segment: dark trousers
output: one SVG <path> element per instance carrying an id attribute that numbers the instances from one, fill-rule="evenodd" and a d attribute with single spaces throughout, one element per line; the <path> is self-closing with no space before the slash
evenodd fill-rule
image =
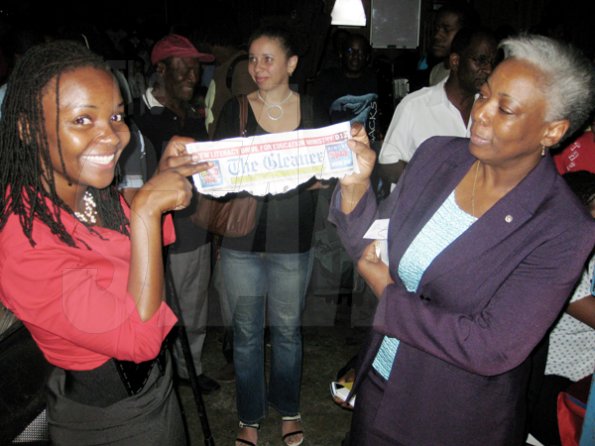
<path id="1" fill-rule="evenodd" d="M 531 371 L 528 388 L 528 405 L 527 428 L 528 432 L 546 446 L 558 446 L 561 444 L 558 427 L 557 414 L 557 397 L 560 392 L 566 390 L 572 382 L 566 378 L 554 375 L 544 375 L 549 345 L 547 336 L 535 349 L 532 353 L 531 358 Z"/>
<path id="2" fill-rule="evenodd" d="M 385 381 L 373 371 L 369 371 L 361 384 L 357 394 L 350 432 L 344 442 L 344 446 L 400 446 L 394 440 L 390 440 L 371 431 L 369 427 L 373 426 L 377 411 L 379 406 L 378 402 L 382 400 L 385 385 Z"/>

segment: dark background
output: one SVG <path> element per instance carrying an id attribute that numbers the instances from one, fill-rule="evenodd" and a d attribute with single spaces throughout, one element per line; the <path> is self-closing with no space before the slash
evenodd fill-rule
<path id="1" fill-rule="evenodd" d="M 198 27 L 223 19 L 236 25 L 245 37 L 259 22 L 263 16 L 286 15 L 292 14 L 309 18 L 317 12 L 330 13 L 334 0 L 160 0 L 137 0 L 107 1 L 91 4 L 73 0 L 57 0 L 40 3 L 29 0 L 2 0 L 0 7 L 2 18 L 52 29 L 73 22 L 97 24 L 101 26 L 145 26 L 162 31 L 172 26 L 181 25 Z M 585 0 L 468 0 L 480 14 L 483 24 L 494 29 L 507 24 L 517 30 L 545 30 L 562 35 L 592 53 L 595 40 L 593 21 L 595 17 L 595 1 Z M 444 0 L 422 0 L 422 9 L 425 16 L 444 2 Z M 369 19 L 372 0 L 363 0 Z M 316 34 L 326 33 L 324 29 L 315 29 Z M 370 27 L 360 30 L 368 34 Z M 395 2 L 399 0 L 384 0 Z"/>
<path id="2" fill-rule="evenodd" d="M 106 43 L 105 32 L 136 34 L 150 43 L 170 32 L 177 32 L 191 38 L 200 49 L 209 50 L 202 45 L 204 37 L 213 31 L 236 32 L 241 40 L 246 41 L 251 32 L 265 20 L 284 18 L 286 24 L 294 29 L 299 37 L 300 63 L 292 80 L 299 90 L 306 92 L 324 63 L 324 54 L 329 51 L 331 33 L 334 27 L 330 25 L 330 14 L 335 0 L 116 0 L 90 4 L 76 0 L 57 0 L 40 4 L 30 0 L 0 0 L 0 39 L 9 27 L 33 27 L 50 35 L 85 35 L 92 43 L 91 48 L 108 59 L 132 59 L 130 54 L 112 54 L 112 49 L 100 43 Z M 590 59 L 595 61 L 595 0 L 467 0 L 479 14 L 482 24 L 502 34 L 525 31 L 541 33 L 568 41 L 583 50 Z M 431 41 L 433 12 L 449 0 L 421 0 L 421 19 L 419 25 L 419 47 L 415 49 L 374 49 L 371 62 L 379 78 L 380 96 L 384 102 L 380 108 L 380 128 L 388 126 L 394 104 L 392 93 L 392 79 L 403 77 L 409 79 L 412 91 L 424 85 L 429 70 L 423 73 L 416 69 L 419 61 L 426 53 Z M 362 0 L 368 20 L 368 26 L 349 30 L 370 37 L 370 25 L 371 9 L 381 2 L 396 2 L 400 0 Z M 434 63 L 429 55 L 429 66 Z"/>

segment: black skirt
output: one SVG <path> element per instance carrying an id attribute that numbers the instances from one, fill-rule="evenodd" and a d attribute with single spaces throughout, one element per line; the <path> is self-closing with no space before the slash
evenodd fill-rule
<path id="1" fill-rule="evenodd" d="M 68 388 L 69 372 L 58 368 L 50 376 L 47 388 L 47 411 L 50 437 L 53 445 L 128 445 L 159 446 L 163 445 L 182 446 L 186 444 L 186 437 L 179 402 L 173 389 L 172 374 L 172 362 L 167 352 L 164 370 L 156 366 L 152 368 L 145 384 L 139 392 L 131 396 L 126 396 L 104 407 L 88 402 L 82 402 L 80 398 L 73 399 Z M 105 388 L 106 393 L 113 393 L 113 388 L 108 392 L 106 382 L 110 382 L 110 374 L 113 373 L 113 382 L 117 382 L 121 379 L 115 366 L 106 369 L 103 382 L 98 380 L 97 385 Z"/>

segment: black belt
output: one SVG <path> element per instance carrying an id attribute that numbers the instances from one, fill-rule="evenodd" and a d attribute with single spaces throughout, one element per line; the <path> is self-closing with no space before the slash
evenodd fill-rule
<path id="1" fill-rule="evenodd" d="M 155 359 L 139 363 L 111 359 L 96 369 L 85 371 L 77 371 L 65 370 L 66 379 L 65 384 L 65 396 L 77 402 L 98 407 L 105 407 L 130 396 L 138 394 L 144 387 L 155 365 L 159 368 L 160 374 L 164 375 L 166 362 L 165 349 L 163 348 Z"/>

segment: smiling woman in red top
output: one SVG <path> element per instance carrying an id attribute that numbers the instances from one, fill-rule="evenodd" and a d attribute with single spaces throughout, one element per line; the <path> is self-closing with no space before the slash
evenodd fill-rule
<path id="1" fill-rule="evenodd" d="M 197 164 L 184 152 L 182 140 L 171 140 L 156 175 L 142 187 L 128 208 L 114 185 L 115 166 L 131 135 L 124 121 L 124 105 L 115 78 L 101 59 L 77 43 L 60 41 L 32 48 L 15 67 L 6 94 L 0 131 L 0 260 L 0 301 L 23 321 L 49 362 L 57 366 L 48 383 L 48 419 L 52 444 L 185 444 L 178 401 L 172 391 L 170 362 L 162 350 L 162 342 L 177 319 L 163 301 L 164 287 L 162 256 L 162 213 L 189 205 L 191 186 L 185 177 L 208 168 Z M 165 242 L 173 240 L 172 224 L 166 219 Z"/>

